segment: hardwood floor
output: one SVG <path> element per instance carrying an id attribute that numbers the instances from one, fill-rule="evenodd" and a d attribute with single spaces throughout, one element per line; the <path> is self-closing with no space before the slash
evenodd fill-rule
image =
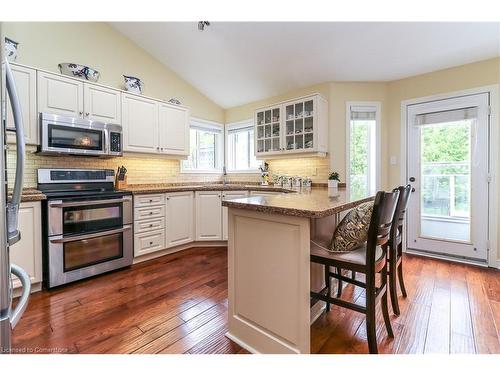
<path id="1" fill-rule="evenodd" d="M 139 264 L 126 269 L 79 282 L 51 291 L 44 291 L 33 295 L 28 308 L 13 334 L 13 348 L 19 352 L 55 353 L 248 353 L 223 335 L 227 330 L 227 254 L 225 248 L 195 248 Z M 405 278 L 408 294 L 407 300 L 400 297 L 401 316 L 391 315 L 395 338 L 389 340 L 383 325 L 383 319 L 379 309 L 378 324 L 379 349 L 380 353 L 500 353 L 499 333 L 500 323 L 500 271 L 405 255 Z M 323 314 L 311 328 L 311 348 L 314 353 L 368 353 L 364 315 L 334 306 L 329 314 Z M 365 297 L 361 289 L 348 286 L 343 293 L 343 298 L 362 302 Z"/>

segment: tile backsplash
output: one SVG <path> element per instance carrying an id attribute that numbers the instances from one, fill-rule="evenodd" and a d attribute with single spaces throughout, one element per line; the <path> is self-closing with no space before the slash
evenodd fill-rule
<path id="1" fill-rule="evenodd" d="M 302 158 L 269 160 L 268 163 L 271 176 L 272 178 L 272 174 L 283 174 L 291 176 L 310 177 L 314 183 L 326 183 L 328 178 L 329 170 L 329 157 L 304 157 Z"/>
<path id="2" fill-rule="evenodd" d="M 24 187 L 37 187 L 37 168 L 106 168 L 116 170 L 118 166 L 124 165 L 127 169 L 128 184 L 152 184 L 196 181 L 203 182 L 218 181 L 222 178 L 222 174 L 194 174 L 180 173 L 180 161 L 176 159 L 169 159 L 161 156 L 142 154 L 129 154 L 122 157 L 105 159 L 91 157 L 69 156 L 43 156 L 35 153 L 37 147 L 27 146 L 25 168 Z M 326 182 L 329 169 L 329 158 L 302 158 L 295 159 L 269 160 L 270 174 L 275 173 L 311 177 L 314 182 Z M 7 171 L 10 188 L 15 177 L 15 170 L 16 160 L 14 146 L 10 145 L 7 154 Z M 229 173 L 228 181 L 243 181 L 254 182 L 259 181 L 259 174 L 235 174 Z"/>

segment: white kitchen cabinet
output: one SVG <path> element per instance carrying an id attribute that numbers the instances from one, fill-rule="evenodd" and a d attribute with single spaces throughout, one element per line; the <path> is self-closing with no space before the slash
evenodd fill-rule
<path id="1" fill-rule="evenodd" d="M 159 140 L 160 152 L 168 154 L 188 156 L 189 152 L 189 113 L 186 108 L 160 103 L 159 106 Z"/>
<path id="2" fill-rule="evenodd" d="M 156 230 L 139 233 L 134 233 L 134 256 L 136 257 L 165 249 L 165 229 L 159 229 L 161 230 Z"/>
<path id="3" fill-rule="evenodd" d="M 168 248 L 180 245 L 194 241 L 194 195 L 192 191 L 186 192 L 166 193 L 166 247 Z"/>
<path id="4" fill-rule="evenodd" d="M 13 74 L 21 108 L 25 140 L 26 144 L 37 145 L 38 143 L 38 121 L 36 95 L 36 84 L 37 78 L 35 69 L 25 67 L 11 64 L 11 69 Z M 8 129 L 14 129 L 14 123 L 10 101 L 7 100 L 7 121 L 6 125 Z M 15 143 L 15 134 L 8 132 L 7 135 L 7 142 L 11 143 Z"/>
<path id="5" fill-rule="evenodd" d="M 195 207 L 196 215 L 196 240 L 200 241 L 213 240 L 222 240 L 222 222 L 221 195 L 221 191 L 199 191 L 195 193 L 196 209 Z"/>
<path id="6" fill-rule="evenodd" d="M 147 98 L 143 98 L 137 95 L 128 94 L 122 93 L 122 122 L 124 143 L 123 150 L 127 151 L 147 153 L 155 153 L 159 152 L 158 133 L 158 102 Z"/>
<path id="7" fill-rule="evenodd" d="M 120 91 L 107 88 L 101 86 L 84 83 L 84 118 L 107 123 L 121 124 L 121 95 Z"/>
<path id="8" fill-rule="evenodd" d="M 144 194 L 144 195 L 134 195 L 134 256 L 136 257 L 165 249 L 166 245 L 165 216 L 165 194 Z"/>
<path id="9" fill-rule="evenodd" d="M 314 154 L 324 156 L 328 150 L 328 109 L 326 100 L 316 93 L 310 96 L 298 98 L 298 99 L 279 103 L 274 105 L 256 110 L 255 115 L 255 152 L 257 157 L 278 157 L 293 154 Z"/>
<path id="10" fill-rule="evenodd" d="M 233 199 L 244 198 L 248 196 L 248 192 L 246 191 L 223 191 L 222 194 L 222 201 L 227 200 Z M 228 240 L 228 207 L 222 206 L 222 239 L 224 240 Z"/>
<path id="11" fill-rule="evenodd" d="M 74 117 L 78 117 L 83 118 L 84 114 L 84 83 L 79 80 L 64 77 L 60 75 L 37 71 L 37 84 L 38 112 L 52 113 Z"/>
<path id="12" fill-rule="evenodd" d="M 42 281 L 42 246 L 41 223 L 41 204 L 38 200 L 37 202 L 25 202 L 21 203 L 19 213 L 19 229 L 21 233 L 21 237 L 20 241 L 10 247 L 9 252 L 11 262 L 21 267 L 28 273 L 32 284 L 38 283 Z M 13 286 L 16 288 L 21 286 L 20 280 L 14 278 Z"/>

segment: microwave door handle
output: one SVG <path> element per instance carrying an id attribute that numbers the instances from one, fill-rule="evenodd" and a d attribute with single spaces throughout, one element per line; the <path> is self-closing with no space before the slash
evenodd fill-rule
<path id="1" fill-rule="evenodd" d="M 24 129 L 21 108 L 14 79 L 13 74 L 8 61 L 5 61 L 6 71 L 6 86 L 12 109 L 16 136 L 16 169 L 14 187 L 11 201 L 8 205 L 9 219 L 14 220 L 15 228 L 9 228 L 9 245 L 15 243 L 19 240 L 20 236 L 17 224 L 17 219 L 22 193 L 24 172 L 25 154 L 25 146 Z"/>
<path id="2" fill-rule="evenodd" d="M 18 302 L 11 314 L 10 321 L 11 327 L 13 328 L 16 326 L 27 307 L 31 291 L 31 283 L 30 278 L 26 271 L 20 267 L 14 264 L 11 264 L 11 273 L 19 278 L 21 282 L 22 286 L 22 293 Z"/>

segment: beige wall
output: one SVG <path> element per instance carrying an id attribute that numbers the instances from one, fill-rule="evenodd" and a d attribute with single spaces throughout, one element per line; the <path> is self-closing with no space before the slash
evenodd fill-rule
<path id="1" fill-rule="evenodd" d="M 388 86 L 389 105 L 388 112 L 388 127 L 389 131 L 382 144 L 386 149 L 389 156 L 392 155 L 397 157 L 398 161 L 397 166 L 389 166 L 387 162 L 381 165 L 389 168 L 389 186 L 393 186 L 400 183 L 401 170 L 401 152 L 401 102 L 405 100 L 434 95 L 436 94 L 447 93 L 491 85 L 498 85 L 500 82 L 500 59 L 491 59 L 483 61 L 425 74 L 390 82 Z"/>
<path id="2" fill-rule="evenodd" d="M 292 158 L 284 160 L 269 160 L 271 173 L 283 173 L 291 175 L 311 176 L 314 182 L 326 182 L 329 171 L 339 171 L 342 181 L 345 181 L 346 165 L 345 155 L 346 151 L 346 101 L 377 101 L 381 102 L 382 113 L 381 117 L 382 127 L 382 136 L 387 133 L 386 125 L 387 89 L 387 83 L 332 82 L 328 82 L 292 91 L 282 95 L 232 108 L 226 110 L 226 123 L 241 121 L 253 117 L 255 109 L 275 103 L 319 92 L 328 101 L 329 113 L 329 155 L 325 158 Z M 382 182 L 384 186 L 387 179 L 386 169 L 382 169 Z M 382 142 L 382 160 L 388 159 Z M 317 172 L 313 176 L 313 171 Z"/>
<path id="3" fill-rule="evenodd" d="M 122 89 L 123 85 L 123 74 L 135 76 L 141 78 L 145 84 L 144 95 L 164 100 L 176 97 L 184 104 L 191 108 L 192 116 L 223 123 L 225 111 L 149 54 L 106 23 L 88 22 L 61 23 L 57 22 L 30 22 L 20 23 L 4 22 L 3 27 L 4 35 L 13 39 L 20 43 L 18 58 L 16 62 L 59 73 L 58 63 L 69 62 L 84 64 L 97 69 L 101 74 L 99 83 Z"/>
<path id="4" fill-rule="evenodd" d="M 105 23 L 59 23 L 55 22 L 39 23 L 33 22 L 19 23 L 3 22 L 2 33 L 20 43 L 17 62 L 23 64 L 50 71 L 58 72 L 58 62 L 75 62 L 90 66 L 101 72 L 99 83 L 123 89 L 123 74 L 140 77 L 145 83 L 144 95 L 166 100 L 176 96 L 184 105 L 189 107 L 192 116 L 217 122 L 224 123 L 224 110 L 130 40 Z M 157 183 L 184 180 L 210 181 L 219 179 L 220 175 L 209 174 L 205 175 L 198 174 L 194 175 L 180 174 L 180 162 L 159 156 L 131 154 L 119 159 L 71 158 L 43 157 L 30 152 L 27 159 L 25 186 L 36 186 L 36 169 L 40 168 L 72 166 L 76 167 L 115 168 L 119 165 L 124 165 L 129 169 L 129 183 Z M 15 158 L 11 149 L 7 156 L 9 181 L 13 181 L 13 174 L 15 167 Z M 249 175 L 231 176 L 239 180 L 249 180 Z"/>

